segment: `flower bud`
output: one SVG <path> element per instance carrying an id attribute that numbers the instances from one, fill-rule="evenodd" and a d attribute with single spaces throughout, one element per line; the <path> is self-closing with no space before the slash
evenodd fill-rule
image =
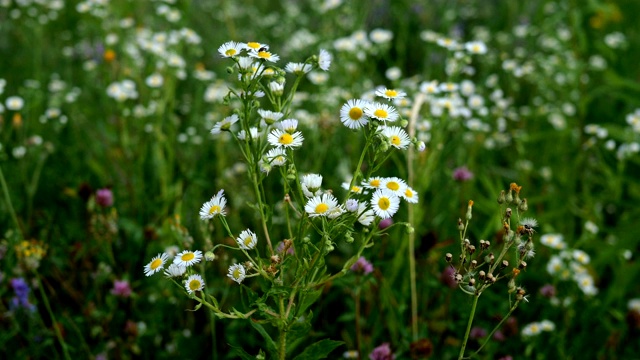
<path id="1" fill-rule="evenodd" d="M 505 211 L 505 218 L 511 218 L 512 214 L 512 210 L 511 208 L 507 208 Z"/>
<path id="2" fill-rule="evenodd" d="M 524 212 L 528 210 L 527 198 L 523 198 L 518 207 L 519 211 Z"/>
<path id="3" fill-rule="evenodd" d="M 458 221 L 458 229 L 459 231 L 463 231 L 464 229 L 464 225 L 462 221 L 463 220 L 459 218 Z"/>
<path id="4" fill-rule="evenodd" d="M 498 204 L 503 204 L 506 200 L 505 195 L 505 191 L 503 190 L 502 189 L 499 195 L 497 200 Z"/>
<path id="5" fill-rule="evenodd" d="M 212 251 L 206 251 L 204 255 L 206 261 L 211 261 L 215 260 L 216 256 L 215 255 Z"/>
<path id="6" fill-rule="evenodd" d="M 452 260 L 452 256 L 454 256 L 450 253 L 446 253 L 445 255 L 445 259 L 447 262 L 451 262 Z"/>
<path id="7" fill-rule="evenodd" d="M 470 278 L 468 284 L 471 287 L 475 286 L 475 280 L 474 278 Z"/>
<path id="8" fill-rule="evenodd" d="M 512 203 L 514 198 L 513 197 L 512 190 L 508 190 L 510 191 L 508 192 L 505 199 L 507 203 Z"/>
<path id="9" fill-rule="evenodd" d="M 509 266 L 509 262 L 507 260 L 503 260 L 501 264 L 501 269 L 503 269 Z"/>
<path id="10" fill-rule="evenodd" d="M 468 206 L 466 214 L 466 218 L 467 220 L 471 220 L 472 218 L 472 211 L 473 201 L 471 200 L 469 200 Z"/>
<path id="11" fill-rule="evenodd" d="M 480 271 L 478 274 L 480 279 L 483 280 L 486 278 L 486 274 L 485 271 Z"/>
<path id="12" fill-rule="evenodd" d="M 406 233 L 409 234 L 413 233 L 414 232 L 414 228 L 409 224 L 407 224 L 405 230 Z"/>
<path id="13" fill-rule="evenodd" d="M 470 264 L 471 269 L 475 269 L 477 266 L 477 262 L 476 260 L 472 260 Z"/>
<path id="14" fill-rule="evenodd" d="M 468 251 L 471 256 L 475 251 L 476 249 L 474 245 L 469 245 L 467 248 Z"/>
<path id="15" fill-rule="evenodd" d="M 526 269 L 527 265 L 528 264 L 524 261 L 520 261 L 518 268 L 522 270 Z"/>

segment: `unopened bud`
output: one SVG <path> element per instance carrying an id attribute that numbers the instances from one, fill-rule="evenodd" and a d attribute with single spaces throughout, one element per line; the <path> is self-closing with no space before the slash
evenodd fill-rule
<path id="1" fill-rule="evenodd" d="M 509 191 L 506 196 L 505 199 L 507 203 L 512 203 L 513 201 L 513 197 L 512 190 L 509 190 Z"/>
<path id="2" fill-rule="evenodd" d="M 409 224 L 407 224 L 405 230 L 406 233 L 409 234 L 413 233 L 415 231 L 413 227 Z"/>
<path id="3" fill-rule="evenodd" d="M 515 205 L 519 205 L 521 202 L 521 198 L 520 200 L 519 194 L 517 191 L 513 200 L 513 204 Z"/>
<path id="4" fill-rule="evenodd" d="M 502 189 L 499 195 L 497 200 L 498 204 L 502 204 L 506 201 L 505 196 L 505 191 L 503 190 Z"/>
<path id="5" fill-rule="evenodd" d="M 445 255 L 445 259 L 447 262 L 451 262 L 452 260 L 452 256 L 454 256 L 450 253 L 446 253 Z"/>
<path id="6" fill-rule="evenodd" d="M 471 200 L 469 200 L 468 206 L 466 214 L 466 218 L 467 220 L 471 220 L 472 218 L 472 213 L 473 201 Z"/>
<path id="7" fill-rule="evenodd" d="M 216 256 L 215 255 L 212 251 L 206 251 L 204 255 L 206 261 L 211 261 L 215 260 Z"/>
<path id="8" fill-rule="evenodd" d="M 495 258 L 493 253 L 488 254 L 490 255 L 485 256 L 485 262 L 488 263 L 493 263 Z"/>
<path id="9" fill-rule="evenodd" d="M 528 210 L 527 198 L 524 199 L 523 198 L 518 207 L 519 211 L 524 212 Z"/>
<path id="10" fill-rule="evenodd" d="M 511 293 L 515 292 L 516 290 L 515 279 L 513 278 L 511 278 L 508 283 L 508 292 Z"/>
<path id="11" fill-rule="evenodd" d="M 480 271 L 478 274 L 480 279 L 483 280 L 485 279 L 486 275 L 485 271 Z"/>
<path id="12" fill-rule="evenodd" d="M 464 225 L 462 221 L 463 220 L 459 218 L 458 221 L 458 229 L 459 231 L 463 231 L 464 229 Z"/>

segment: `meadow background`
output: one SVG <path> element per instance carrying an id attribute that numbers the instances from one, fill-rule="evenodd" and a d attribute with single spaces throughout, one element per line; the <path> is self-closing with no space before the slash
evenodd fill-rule
<path id="1" fill-rule="evenodd" d="M 333 55 L 330 70 L 308 73 L 295 96 L 292 116 L 299 120 L 306 140 L 296 159 L 307 171 L 325 174 L 325 187 L 339 190 L 362 142 L 340 122 L 340 108 L 347 100 L 370 96 L 378 85 L 401 89 L 409 95 L 396 106 L 406 119 L 416 101 L 424 101 L 414 125 L 416 137 L 427 145 L 407 162 L 406 153 L 394 153 L 381 171 L 406 179 L 409 166 L 414 169 L 412 186 L 420 195 L 420 202 L 413 207 L 418 319 L 412 324 L 408 234 L 394 227 L 363 254 L 375 269 L 370 274 L 350 274 L 326 286 L 313 310 L 312 329 L 300 341 L 302 346 L 322 337 L 344 342 L 328 358 L 349 357 L 356 346 L 356 303 L 360 314 L 361 358 L 386 342 L 397 359 L 420 358 L 449 359 L 458 355 L 472 301 L 453 283 L 444 254 L 459 250 L 458 218 L 464 218 L 469 199 L 475 202 L 467 239 L 501 242 L 498 194 L 516 182 L 528 203 L 527 216 L 536 218 L 536 253 L 518 279 L 529 295 L 493 336 L 479 358 L 633 359 L 640 357 L 640 279 L 638 223 L 640 216 L 640 51 L 639 2 L 634 0 L 498 1 L 250 1 L 0 0 L 0 161 L 2 193 L 0 204 L 0 352 L 5 359 L 70 358 L 122 359 L 139 358 L 239 358 L 238 348 L 255 355 L 265 342 L 247 321 L 216 319 L 203 308 L 193 312 L 196 303 L 162 276 L 146 277 L 142 268 L 158 253 L 184 247 L 211 249 L 211 244 L 229 242 L 220 230 L 199 219 L 198 208 L 222 187 L 230 200 L 230 225 L 253 216 L 244 204 L 253 196 L 236 149 L 208 132 L 231 111 L 224 98 L 235 76 L 217 50 L 225 41 L 260 41 L 281 57 L 279 65 L 304 60 L 324 48 Z M 479 302 L 468 347 L 477 348 L 509 309 L 506 284 L 494 286 Z M 233 256 L 221 250 L 207 266 L 207 290 L 225 306 L 243 308 L 242 289 L 225 276 Z M 340 243 L 327 259 L 328 268 L 338 269 L 350 254 L 349 243 Z M 487 50 L 463 55 L 458 47 L 476 40 Z M 393 221 L 407 221 L 407 208 L 400 208 Z M 373 359 L 387 358 L 379 348 Z"/>

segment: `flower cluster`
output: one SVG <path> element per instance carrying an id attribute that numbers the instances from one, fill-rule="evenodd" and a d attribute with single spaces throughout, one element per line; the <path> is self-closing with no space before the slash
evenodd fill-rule
<path id="1" fill-rule="evenodd" d="M 563 239 L 562 235 L 556 234 L 546 234 L 541 237 L 540 242 L 544 245 L 561 251 L 557 254 L 552 255 L 549 260 L 546 267 L 548 273 L 559 280 L 573 280 L 583 292 L 586 295 L 592 296 L 598 293 L 594 280 L 587 267 L 590 262 L 590 256 L 584 251 L 577 249 L 569 249 Z"/>

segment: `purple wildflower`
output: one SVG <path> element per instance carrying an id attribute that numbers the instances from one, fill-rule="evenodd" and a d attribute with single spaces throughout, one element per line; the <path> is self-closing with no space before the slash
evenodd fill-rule
<path id="1" fill-rule="evenodd" d="M 132 292 L 132 290 L 128 281 L 126 280 L 114 280 L 114 284 L 112 289 L 111 290 L 111 294 L 117 296 L 126 298 L 130 296 Z"/>
<path id="2" fill-rule="evenodd" d="M 540 292 L 544 297 L 551 298 L 555 297 L 556 293 L 556 289 L 553 285 L 549 284 L 547 284 L 540 289 Z"/>
<path id="3" fill-rule="evenodd" d="M 373 349 L 373 350 L 369 355 L 369 359 L 372 360 L 394 360 L 395 356 L 392 352 L 389 343 L 383 343 L 377 347 Z"/>
<path id="4" fill-rule="evenodd" d="M 30 303 L 28 297 L 30 290 L 29 286 L 23 278 L 14 278 L 9 281 L 14 290 L 16 295 L 11 299 L 10 306 L 11 310 L 22 307 L 26 309 L 31 312 L 34 312 L 36 309 L 35 305 Z"/>
<path id="5" fill-rule="evenodd" d="M 487 335 L 487 331 L 483 328 L 479 327 L 476 326 L 471 329 L 469 334 L 470 338 L 475 339 L 479 339 L 484 337 Z"/>
<path id="6" fill-rule="evenodd" d="M 370 274 L 374 269 L 372 264 L 368 261 L 367 261 L 365 257 L 361 256 L 351 267 L 350 269 L 355 272 L 359 273 L 363 273 L 365 275 Z"/>
<path id="7" fill-rule="evenodd" d="M 450 266 L 446 266 L 444 270 L 442 272 L 440 276 L 440 281 L 445 285 L 453 289 L 454 289 L 458 287 L 458 283 L 456 281 L 454 277 L 456 271 Z"/>
<path id="8" fill-rule="evenodd" d="M 381 230 L 383 230 L 389 227 L 393 224 L 393 219 L 391 218 L 385 218 L 387 219 L 383 219 L 379 222 L 378 227 Z"/>
<path id="9" fill-rule="evenodd" d="M 462 182 L 467 181 L 473 178 L 474 174 L 465 166 L 461 166 L 453 170 L 453 179 L 456 181 Z"/>
<path id="10" fill-rule="evenodd" d="M 112 206 L 114 201 L 113 196 L 111 189 L 107 188 L 103 188 L 96 191 L 96 203 L 101 206 L 103 207 L 107 207 Z"/>

